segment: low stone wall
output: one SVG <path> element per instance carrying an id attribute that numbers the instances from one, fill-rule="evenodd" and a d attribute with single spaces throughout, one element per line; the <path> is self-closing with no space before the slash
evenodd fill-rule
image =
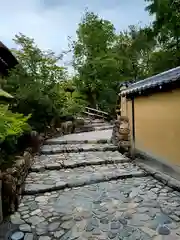
<path id="1" fill-rule="evenodd" d="M 130 126 L 128 117 L 123 116 L 119 116 L 117 120 L 115 120 L 113 129 L 112 136 L 111 140 L 113 144 L 117 145 L 119 147 L 120 151 L 130 153 L 131 144 L 130 143 Z"/>
<path id="2" fill-rule="evenodd" d="M 9 168 L 4 171 L 0 171 L 0 223 L 3 219 L 3 217 L 9 214 L 14 212 L 17 209 L 23 188 L 24 182 L 30 168 L 31 168 L 33 161 L 34 153 L 38 152 L 45 139 L 44 137 L 40 136 L 37 132 L 33 131 L 31 135 L 30 147 L 26 149 L 26 150 L 22 156 L 16 156 L 14 162 L 14 163 L 11 168 Z"/>
<path id="3" fill-rule="evenodd" d="M 43 133 L 43 137 L 45 137 L 47 139 L 52 137 L 64 135 L 73 133 L 77 133 L 84 132 L 93 131 L 94 129 L 89 122 L 88 126 L 86 122 L 85 124 L 85 119 L 81 118 L 78 118 L 73 121 L 66 121 L 62 122 L 57 125 L 49 126 L 46 131 L 44 135 Z"/>
<path id="4" fill-rule="evenodd" d="M 15 162 L 12 167 L 7 169 L 3 172 L 1 172 L 0 177 L 0 181 L 2 182 L 1 195 L 3 214 L 4 216 L 17 210 L 24 182 L 32 163 L 33 156 L 27 151 L 25 151 L 23 155 L 24 156 L 17 156 Z"/>
<path id="5" fill-rule="evenodd" d="M 58 129 L 53 126 L 49 126 L 44 133 L 39 134 L 34 131 L 31 133 L 30 142 L 28 138 L 30 146 L 24 153 L 23 156 L 17 156 L 12 167 L 7 169 L 2 172 L 0 170 L 0 222 L 2 222 L 4 216 L 9 214 L 15 212 L 19 204 L 20 197 L 23 190 L 24 181 L 33 162 L 34 153 L 39 152 L 40 147 L 43 143 L 43 142 L 49 138 L 55 137 L 56 135 L 60 135 L 69 134 L 73 132 L 79 131 L 84 125 L 84 119 L 76 119 L 76 122 L 68 121 L 62 123 Z"/>

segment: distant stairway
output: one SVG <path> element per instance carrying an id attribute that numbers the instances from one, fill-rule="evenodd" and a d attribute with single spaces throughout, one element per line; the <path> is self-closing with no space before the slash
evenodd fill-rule
<path id="1" fill-rule="evenodd" d="M 84 126 L 81 126 L 81 129 L 76 129 L 76 132 L 81 132 L 96 131 L 112 129 L 113 127 L 111 123 L 110 124 L 108 120 L 109 118 L 109 114 L 105 112 L 95 109 L 87 107 L 86 106 L 86 111 L 84 113 L 87 117 L 85 119 Z"/>

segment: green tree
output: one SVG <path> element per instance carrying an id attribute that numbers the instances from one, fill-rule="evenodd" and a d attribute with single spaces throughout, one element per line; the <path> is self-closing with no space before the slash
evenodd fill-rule
<path id="1" fill-rule="evenodd" d="M 117 84 L 119 80 L 119 76 L 118 63 L 116 55 L 113 51 L 113 45 L 116 38 L 115 31 L 114 27 L 112 23 L 106 20 L 100 18 L 92 12 L 86 12 L 81 21 L 78 27 L 77 34 L 77 41 L 73 43 L 74 63 L 74 67 L 78 74 L 75 79 L 76 85 L 79 91 L 85 95 L 91 107 L 95 107 L 97 103 L 101 105 L 101 99 L 103 98 L 103 94 L 109 89 L 115 90 L 114 95 L 116 95 Z M 108 98 L 107 101 L 108 104 Z"/>
<path id="2" fill-rule="evenodd" d="M 150 29 L 148 27 L 144 28 L 141 28 L 137 26 L 131 25 L 133 26 L 129 26 L 128 30 L 121 32 L 120 33 L 117 37 L 117 39 L 116 43 L 114 47 L 114 51 L 118 54 L 119 62 L 121 69 L 120 73 L 123 80 L 139 80 L 149 75 L 151 71 L 150 70 L 150 57 L 153 50 L 155 46 L 155 42 L 154 39 L 150 39 L 149 36 Z"/>
<path id="3" fill-rule="evenodd" d="M 59 57 L 56 57 L 54 53 L 50 51 L 49 52 L 45 52 L 38 48 L 35 43 L 34 40 L 29 38 L 22 34 L 18 34 L 14 40 L 19 48 L 18 50 L 13 50 L 19 62 L 19 66 L 11 72 L 10 76 L 4 86 L 4 88 L 16 98 L 16 103 L 11 107 L 12 111 L 19 112 L 27 115 L 32 112 L 32 116 L 29 121 L 33 128 L 41 131 L 50 123 L 53 117 L 59 116 L 62 105 L 61 97 L 56 86 L 57 83 L 65 80 L 67 74 L 64 68 L 58 66 Z"/>
<path id="4" fill-rule="evenodd" d="M 154 36 L 160 44 L 160 49 L 159 54 L 157 50 L 156 52 L 153 56 L 153 62 L 157 60 L 158 62 L 157 61 L 157 66 L 154 66 L 158 72 L 172 68 L 178 66 L 180 63 L 180 1 L 178 0 L 145 0 L 150 3 L 146 9 L 150 14 L 155 16 L 155 21 L 154 19 L 152 28 Z M 159 58 L 160 61 L 158 61 Z"/>

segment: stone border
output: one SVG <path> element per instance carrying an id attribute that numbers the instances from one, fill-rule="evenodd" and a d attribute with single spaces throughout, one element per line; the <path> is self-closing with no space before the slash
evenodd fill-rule
<path id="1" fill-rule="evenodd" d="M 32 172 L 40 172 L 46 170 L 58 170 L 71 168 L 70 169 L 81 167 L 84 167 L 93 165 L 95 166 L 99 165 L 116 164 L 128 163 L 133 162 L 130 159 L 126 158 L 127 159 L 123 158 L 125 159 L 113 160 L 104 160 L 97 162 L 99 161 L 89 161 L 91 162 L 84 161 L 77 163 L 77 162 L 73 164 L 60 164 L 54 163 L 50 164 L 50 162 L 48 165 L 44 164 L 44 166 L 42 166 L 39 164 L 36 165 L 38 166 L 31 167 L 30 170 Z M 66 160 L 63 161 L 66 162 Z"/>
<path id="2" fill-rule="evenodd" d="M 118 146 L 119 150 L 123 153 L 130 153 L 131 149 L 131 144 L 130 129 L 130 125 L 128 117 L 124 116 L 119 116 L 118 119 L 115 120 L 114 123 L 112 134 L 111 141 L 114 145 Z"/>
<path id="3" fill-rule="evenodd" d="M 146 164 L 149 166 L 153 167 L 159 171 L 164 173 L 169 176 L 178 180 L 179 182 L 180 180 L 180 175 L 176 168 L 176 166 L 169 165 L 167 161 L 166 163 L 165 160 L 149 154 L 150 153 L 143 152 L 142 150 L 136 149 L 135 150 L 135 159 L 139 161 L 138 162 Z"/>
<path id="4" fill-rule="evenodd" d="M 12 167 L 7 169 L 3 172 L 1 172 L 0 179 L 2 183 L 1 194 L 1 200 L 2 206 L 3 208 L 3 204 L 6 204 L 7 209 L 7 214 L 16 211 L 20 200 L 22 191 L 23 191 L 24 183 L 26 177 L 30 168 L 33 163 L 33 155 L 31 154 L 27 151 L 25 151 L 23 155 L 24 156 L 17 156 L 15 162 Z"/>
<path id="5" fill-rule="evenodd" d="M 27 184 L 27 186 L 29 185 L 29 187 L 34 186 L 38 187 L 37 188 L 35 191 L 34 189 L 30 190 L 24 189 L 23 194 L 26 195 L 42 194 L 43 193 L 55 191 L 62 190 L 66 188 L 71 188 L 84 186 L 86 185 L 90 185 L 102 182 L 104 182 L 121 179 L 133 178 L 137 177 L 136 178 L 146 177 L 149 175 L 148 173 L 143 171 L 144 172 L 135 172 L 130 174 L 124 173 L 125 174 L 121 173 L 120 175 L 114 175 L 112 174 L 108 176 L 103 176 L 97 177 L 94 179 L 80 180 L 76 182 L 72 181 L 66 182 L 59 182 L 58 185 L 54 186 L 55 185 L 45 185 L 44 183 L 42 187 L 38 189 L 39 185 L 39 184 Z"/>
<path id="6" fill-rule="evenodd" d="M 57 140 L 50 139 L 46 140 L 44 145 L 59 145 L 74 144 L 104 144 L 109 143 L 110 145 L 111 141 L 111 140 L 106 139 L 92 140 L 78 140 L 80 141 L 76 140 Z"/>
<path id="7" fill-rule="evenodd" d="M 147 164 L 139 163 L 135 161 L 136 165 L 140 167 L 143 170 L 159 181 L 171 188 L 173 188 L 175 190 L 180 191 L 180 181 L 176 180 L 178 179 L 173 178 L 166 174 L 162 173 L 159 171 L 158 171 L 151 167 L 146 165 Z"/>
<path id="8" fill-rule="evenodd" d="M 52 150 L 41 150 L 40 153 L 45 155 L 48 154 L 52 154 L 50 155 L 54 154 L 69 153 L 87 152 L 96 152 L 103 151 L 101 152 L 112 151 L 118 151 L 118 146 L 110 146 L 108 147 L 104 147 L 100 149 L 99 147 L 93 148 L 92 147 L 87 149 L 79 148 L 63 149 L 59 149 L 58 151 L 58 149 L 54 151 Z"/>
<path id="9" fill-rule="evenodd" d="M 60 135 L 62 136 L 72 134 L 71 129 L 72 131 L 72 127 L 74 124 L 75 128 L 73 134 L 82 133 L 84 132 L 99 131 L 113 129 L 113 125 L 111 124 L 103 126 L 93 126 L 93 124 L 91 122 L 82 124 L 77 124 L 76 119 L 74 123 L 72 121 L 66 121 L 61 123 L 60 126 L 48 126 L 45 132 L 45 138 L 47 139 Z M 71 122 L 71 124 L 72 126 L 69 125 L 69 129 L 67 129 L 67 132 L 63 134 L 62 128 L 62 124 L 66 124 L 67 122 Z"/>

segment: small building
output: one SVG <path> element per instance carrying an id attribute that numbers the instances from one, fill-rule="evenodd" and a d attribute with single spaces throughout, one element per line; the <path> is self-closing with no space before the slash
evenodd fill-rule
<path id="1" fill-rule="evenodd" d="M 0 43 L 0 77 L 3 77 L 8 75 L 8 71 L 16 66 L 18 63 L 17 59 L 15 57 L 7 47 L 1 42 Z"/>
<path id="2" fill-rule="evenodd" d="M 9 70 L 13 69 L 18 63 L 17 59 L 15 57 L 7 47 L 1 42 L 0 43 L 0 103 L 6 103 L 12 100 L 13 98 L 13 96 L 6 92 L 1 89 L 1 82 L 3 78 L 8 76 L 8 74 Z"/>
<path id="3" fill-rule="evenodd" d="M 131 147 L 134 153 L 142 156 L 146 156 L 149 160 L 155 159 L 159 162 L 172 167 L 177 170 L 180 169 L 180 67 L 178 67 L 162 73 L 134 83 L 129 85 L 122 89 L 119 95 L 121 99 L 120 109 L 121 107 L 120 115 L 128 117 L 130 125 Z"/>

